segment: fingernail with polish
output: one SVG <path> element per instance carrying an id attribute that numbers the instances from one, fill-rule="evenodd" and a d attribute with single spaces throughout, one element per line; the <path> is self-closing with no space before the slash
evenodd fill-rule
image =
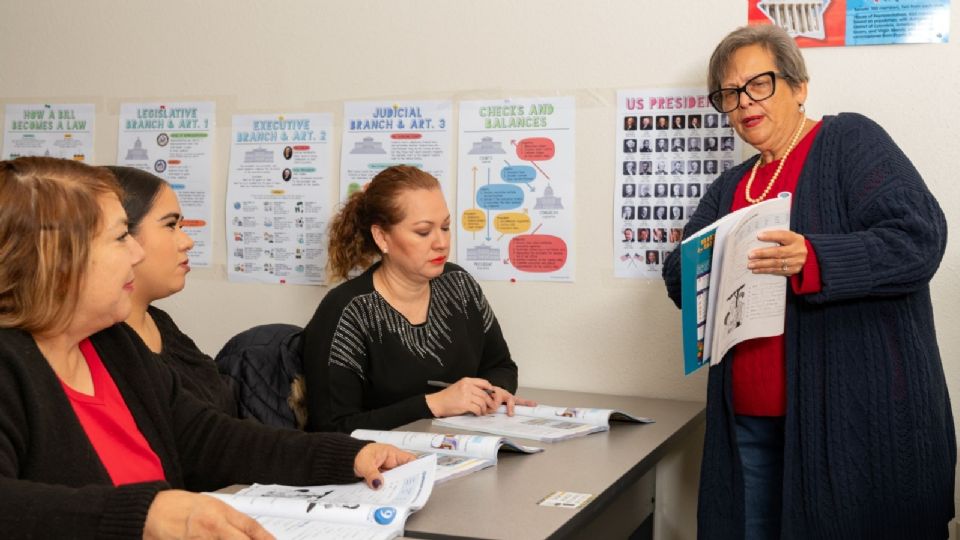
<path id="1" fill-rule="evenodd" d="M 380 479 L 377 479 L 373 480 L 373 487 L 374 489 L 378 489 L 380 488 L 382 483 Z"/>

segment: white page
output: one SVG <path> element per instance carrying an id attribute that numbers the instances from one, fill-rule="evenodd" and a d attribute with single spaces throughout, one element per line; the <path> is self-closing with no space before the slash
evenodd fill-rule
<path id="1" fill-rule="evenodd" d="M 731 227 L 725 238 L 719 241 L 725 244 L 722 262 L 723 271 L 717 298 L 714 327 L 713 358 L 721 358 L 735 345 L 746 340 L 783 334 L 786 299 L 786 277 L 769 274 L 755 274 L 747 268 L 749 251 L 762 247 L 769 247 L 775 244 L 759 241 L 756 236 L 760 231 L 789 229 L 791 199 L 787 193 L 748 208 L 749 212 Z"/>
<path id="2" fill-rule="evenodd" d="M 493 414 L 481 416 L 464 415 L 437 419 L 433 421 L 434 425 L 452 427 L 465 430 L 482 432 L 543 441 L 557 441 L 605 430 L 605 427 L 573 421 L 567 418 L 550 419 L 527 416 L 516 416 L 510 417 L 503 413 L 498 412 Z"/>
<path id="3" fill-rule="evenodd" d="M 515 415 L 540 418 L 557 419 L 600 426 L 609 427 L 609 422 L 611 418 L 619 420 L 647 423 L 652 423 L 652 419 L 635 416 L 625 412 L 611 409 L 566 407 L 559 407 L 540 404 L 534 407 L 520 406 L 515 406 Z M 496 412 L 506 414 L 506 407 L 502 405 Z"/>
<path id="4" fill-rule="evenodd" d="M 267 485 L 255 484 L 234 494 L 209 493 L 248 515 L 265 516 L 304 520 L 319 520 L 336 523 L 366 524 L 374 528 L 401 528 L 409 512 L 423 507 L 429 497 L 435 480 L 436 456 L 432 454 L 384 473 L 384 484 L 379 490 L 372 490 L 362 482 L 345 485 L 303 486 Z"/>
<path id="5" fill-rule="evenodd" d="M 402 530 L 388 529 L 378 529 L 365 526 L 351 525 L 305 520 L 280 518 L 265 516 L 254 516 L 259 523 L 279 540 L 388 540 L 402 535 Z"/>
<path id="6" fill-rule="evenodd" d="M 364 440 L 371 440 L 396 446 L 404 449 L 450 455 L 479 458 L 489 460 L 496 460 L 500 447 L 505 445 L 510 449 L 526 453 L 542 452 L 542 448 L 520 445 L 501 437 L 476 435 L 396 431 L 382 431 L 358 429 L 351 433 L 352 437 Z"/>

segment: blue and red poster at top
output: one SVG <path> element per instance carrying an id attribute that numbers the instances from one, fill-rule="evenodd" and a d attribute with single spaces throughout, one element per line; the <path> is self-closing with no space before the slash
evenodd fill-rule
<path id="1" fill-rule="evenodd" d="M 800 47 L 820 47 L 918 43 L 945 43 L 949 42 L 950 0 L 748 0 L 748 24 L 775 24 L 787 30 L 796 40 Z"/>

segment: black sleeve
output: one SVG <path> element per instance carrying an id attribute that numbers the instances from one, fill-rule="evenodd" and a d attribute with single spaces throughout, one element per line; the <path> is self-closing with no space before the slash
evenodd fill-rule
<path id="1" fill-rule="evenodd" d="M 348 483 L 357 481 L 353 466 L 356 455 L 367 442 L 336 433 L 306 433 L 295 430 L 271 427 L 253 421 L 236 419 L 214 409 L 183 390 L 175 373 L 167 369 L 157 369 L 157 382 L 167 389 L 167 404 L 172 412 L 172 424 L 187 487 L 192 490 L 210 490 L 232 484 L 271 483 L 294 485 L 310 485 Z"/>
<path id="2" fill-rule="evenodd" d="M 479 306 L 481 319 L 484 323 L 484 331 L 482 357 L 477 376 L 486 379 L 492 384 L 500 387 L 512 393 L 516 392 L 518 381 L 518 367 L 512 359 L 508 346 L 504 338 L 500 325 L 478 283 L 465 272 L 471 285 L 475 290 L 480 302 Z"/>
<path id="3" fill-rule="evenodd" d="M 331 293 L 321 303 L 303 334 L 303 366 L 308 414 L 306 429 L 310 431 L 337 431 L 348 433 L 358 428 L 388 430 L 422 418 L 433 417 L 422 393 L 381 408 L 366 410 L 364 397 L 369 388 L 363 374 L 367 371 L 369 349 L 363 337 L 364 333 L 362 322 L 345 313 L 345 306 Z M 331 363 L 332 351 L 336 351 L 337 362 Z"/>

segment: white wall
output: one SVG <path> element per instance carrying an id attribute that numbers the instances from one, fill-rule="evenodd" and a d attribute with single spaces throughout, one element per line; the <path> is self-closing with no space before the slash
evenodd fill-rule
<path id="1" fill-rule="evenodd" d="M 232 115 L 265 112 L 332 112 L 338 129 L 344 100 L 382 98 L 441 98 L 454 100 L 528 95 L 573 95 L 577 97 L 576 284 L 483 283 L 520 367 L 522 385 L 696 400 L 704 399 L 705 372 L 684 379 L 680 366 L 679 313 L 667 299 L 661 282 L 612 278 L 612 195 L 615 179 L 613 157 L 615 89 L 702 85 L 707 58 L 716 42 L 728 31 L 746 22 L 746 1 L 637 0 L 495 0 L 483 2 L 419 0 L 329 2 L 306 0 L 278 2 L 235 0 L 105 1 L 6 0 L 0 6 L 0 103 L 89 102 L 97 104 L 96 153 L 98 163 L 111 163 L 116 155 L 118 105 L 124 101 L 214 100 L 217 105 L 217 130 L 212 182 L 214 187 L 214 267 L 193 271 L 186 292 L 161 303 L 204 350 L 212 354 L 235 332 L 265 322 L 306 323 L 326 288 L 226 283 L 223 211 Z M 960 45 L 956 36 L 951 44 L 813 49 L 804 52 L 812 78 L 807 113 L 813 117 L 849 110 L 864 113 L 880 122 L 913 160 L 955 225 L 960 214 L 960 201 L 954 185 L 960 153 L 955 134 L 960 94 Z M 933 286 L 940 345 L 957 415 L 960 397 L 959 333 L 949 331 L 960 325 L 960 252 L 953 238 Z M 338 171 L 338 153 L 335 149 L 333 171 Z M 954 29 L 960 20 L 954 8 Z"/>

